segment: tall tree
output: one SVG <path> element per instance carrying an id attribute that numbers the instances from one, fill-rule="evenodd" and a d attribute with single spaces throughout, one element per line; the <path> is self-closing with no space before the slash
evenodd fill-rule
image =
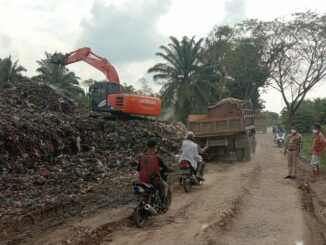
<path id="1" fill-rule="evenodd" d="M 203 60 L 203 67 L 201 75 L 202 79 L 209 81 L 216 89 L 209 90 L 211 94 L 212 92 L 211 98 L 213 103 L 224 98 L 230 95 L 226 87 L 227 79 L 226 69 L 225 58 L 227 54 L 231 50 L 232 46 L 232 42 L 234 35 L 234 29 L 229 26 L 215 26 L 208 36 L 205 41 Z"/>
<path id="2" fill-rule="evenodd" d="M 19 65 L 18 64 L 18 60 L 14 62 L 11 60 L 11 56 L 8 57 L 3 59 L 0 59 L 0 85 L 4 85 L 12 83 L 17 83 L 22 81 L 26 78 L 22 75 L 22 72 L 26 72 L 27 71 L 23 66 Z"/>
<path id="3" fill-rule="evenodd" d="M 50 84 L 65 95 L 77 99 L 79 95 L 84 95 L 84 91 L 79 85 L 78 79 L 80 78 L 75 75 L 75 73 L 71 72 L 65 67 L 60 65 L 52 64 L 50 60 L 51 54 L 45 52 L 46 58 L 36 62 L 40 65 L 39 66 L 36 71 L 40 74 L 33 78 L 41 82 Z"/>
<path id="4" fill-rule="evenodd" d="M 250 37 L 236 25 L 234 26 L 216 26 L 206 40 L 204 60 L 204 67 L 202 77 L 209 80 L 218 89 L 212 90 L 215 94 L 212 98 L 215 102 L 225 97 L 233 97 L 239 99 L 251 101 L 255 110 L 260 111 L 263 107 L 263 102 L 260 97 L 259 89 L 265 87 L 268 76 L 268 69 L 263 61 L 261 50 L 263 46 L 260 38 L 252 38 Z"/>
<path id="5" fill-rule="evenodd" d="M 270 22 L 254 21 L 252 20 L 245 23 L 245 27 L 253 36 L 257 36 L 265 38 L 264 56 L 266 61 L 269 65 L 270 73 L 270 86 L 280 92 L 287 108 L 286 112 L 288 115 L 287 126 L 292 124 L 293 117 L 309 91 L 325 78 L 326 72 L 326 14 L 322 15 L 309 11 L 304 13 L 299 13 L 293 14 L 291 20 L 283 20 L 277 19 Z"/>
<path id="6" fill-rule="evenodd" d="M 148 70 L 148 73 L 154 73 L 153 78 L 156 81 L 160 81 L 163 86 L 160 92 L 164 107 L 173 107 L 175 110 L 177 115 L 177 119 L 185 122 L 185 121 L 189 113 L 199 113 L 206 109 L 208 101 L 208 95 L 207 90 L 208 82 L 201 79 L 199 75 L 202 65 L 201 60 L 203 49 L 201 46 L 203 39 L 195 41 L 195 37 L 189 38 L 184 36 L 180 41 L 176 38 L 171 36 L 170 38 L 171 42 L 166 46 L 160 46 L 161 52 L 156 53 L 156 55 L 162 58 L 166 62 L 156 64 Z"/>
<path id="7" fill-rule="evenodd" d="M 233 41 L 232 49 L 226 54 L 225 61 L 226 73 L 228 77 L 228 82 L 226 85 L 229 91 L 230 96 L 239 99 L 251 101 L 256 112 L 264 108 L 263 103 L 260 97 L 259 89 L 265 87 L 266 85 L 269 73 L 268 68 L 263 61 L 262 56 L 262 46 L 259 39 L 250 38 L 244 37 L 246 38 L 240 38 Z"/>

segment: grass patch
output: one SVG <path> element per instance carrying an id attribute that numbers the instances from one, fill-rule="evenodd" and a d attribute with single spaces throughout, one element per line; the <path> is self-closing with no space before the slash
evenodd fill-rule
<path id="1" fill-rule="evenodd" d="M 313 134 L 311 133 L 307 134 L 302 134 L 303 138 L 303 151 L 306 157 L 310 160 L 311 158 L 312 152 Z M 321 159 L 321 165 L 326 166 L 326 155 L 325 152 Z M 323 134 L 325 135 L 324 132 Z"/>

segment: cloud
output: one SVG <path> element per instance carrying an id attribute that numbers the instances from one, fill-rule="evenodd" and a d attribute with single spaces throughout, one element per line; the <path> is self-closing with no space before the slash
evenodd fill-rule
<path id="1" fill-rule="evenodd" d="M 225 16 L 223 22 L 225 24 L 235 24 L 240 22 L 245 19 L 246 9 L 246 5 L 244 0 L 229 0 L 225 2 L 224 8 L 225 12 Z"/>
<path id="2" fill-rule="evenodd" d="M 10 45 L 12 40 L 11 40 L 10 36 L 9 36 L 5 34 L 0 34 L 0 48 L 7 49 L 9 49 L 11 45 Z"/>
<path id="3" fill-rule="evenodd" d="M 120 65 L 120 64 L 138 61 L 140 62 L 154 57 L 160 45 L 164 44 L 167 39 L 167 37 L 159 33 L 157 27 L 160 17 L 168 11 L 171 4 L 170 0 L 131 0 L 121 6 L 111 4 L 107 6 L 98 0 L 93 3 L 90 18 L 84 18 L 81 23 L 82 32 L 77 42 L 76 48 L 87 46 L 100 55 L 109 59 L 114 64 Z"/>

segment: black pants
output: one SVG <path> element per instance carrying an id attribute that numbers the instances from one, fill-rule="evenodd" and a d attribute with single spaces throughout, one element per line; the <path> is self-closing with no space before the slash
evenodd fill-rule
<path id="1" fill-rule="evenodd" d="M 197 162 L 197 166 L 196 175 L 202 177 L 203 177 L 205 169 L 205 162 L 201 161 L 199 161 Z"/>

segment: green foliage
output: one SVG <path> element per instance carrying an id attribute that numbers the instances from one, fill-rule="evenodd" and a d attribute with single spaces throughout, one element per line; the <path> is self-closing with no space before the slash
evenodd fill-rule
<path id="1" fill-rule="evenodd" d="M 163 104 L 163 106 L 167 108 L 174 107 L 178 120 L 185 122 L 188 115 L 192 113 L 203 113 L 205 110 L 209 100 L 209 95 L 208 91 L 212 89 L 212 87 L 209 82 L 201 78 L 200 73 L 202 68 L 201 61 L 203 50 L 201 46 L 203 39 L 196 41 L 194 37 L 190 38 L 184 36 L 180 41 L 174 37 L 170 37 L 171 42 L 166 46 L 162 46 L 159 48 L 163 51 L 155 54 L 162 58 L 166 62 L 156 64 L 148 70 L 148 73 L 154 73 L 153 77 L 154 81 L 158 81 L 163 85 L 160 93 Z"/>
<path id="2" fill-rule="evenodd" d="M 128 85 L 125 83 L 124 82 L 122 92 L 125 93 L 137 93 L 136 87 L 135 89 L 133 86 L 134 85 Z"/>
<path id="3" fill-rule="evenodd" d="M 85 94 L 79 94 L 76 98 L 77 103 L 82 106 L 88 109 L 91 109 L 91 99 L 89 93 Z"/>
<path id="4" fill-rule="evenodd" d="M 208 91 L 210 94 L 210 103 L 214 104 L 218 101 L 226 97 L 230 97 L 230 94 L 226 87 L 227 79 L 225 57 L 231 50 L 232 46 L 232 41 L 234 34 L 234 29 L 228 26 L 215 26 L 205 41 L 204 50 L 202 61 L 202 67 L 200 76 L 201 76 L 203 80 L 209 81 L 212 87 L 216 87 Z"/>
<path id="5" fill-rule="evenodd" d="M 5 86 L 12 83 L 18 83 L 23 81 L 27 78 L 23 76 L 22 73 L 27 71 L 23 66 L 19 65 L 18 64 L 18 60 L 14 62 L 11 60 L 11 56 L 8 57 L 3 59 L 0 59 L 0 86 Z"/>
<path id="6" fill-rule="evenodd" d="M 322 124 L 325 124 L 326 120 L 326 99 L 316 98 L 318 99 L 312 100 L 304 100 L 299 108 L 295 113 L 293 116 L 292 121 L 292 125 L 298 126 L 301 132 L 310 132 L 312 129 L 314 123 L 318 122 Z M 281 118 L 282 122 L 286 125 L 288 125 L 288 115 L 287 108 L 284 108 L 281 113 Z"/>
<path id="7" fill-rule="evenodd" d="M 78 77 L 72 72 L 71 72 L 65 67 L 60 65 L 52 64 L 50 60 L 52 55 L 46 52 L 46 58 L 36 62 L 40 65 L 39 66 L 36 71 L 40 74 L 33 78 L 33 79 L 37 81 L 49 84 L 55 88 L 57 92 L 61 93 L 66 96 L 76 99 L 80 96 L 85 94 L 84 90 L 79 86 Z"/>
<path id="8" fill-rule="evenodd" d="M 245 38 L 234 40 L 232 49 L 226 54 L 225 62 L 226 70 L 229 80 L 226 85 L 228 89 L 230 96 L 231 97 L 243 100 L 251 100 L 253 108 L 256 112 L 264 108 L 263 102 L 260 98 L 260 94 L 258 89 L 264 87 L 266 84 L 268 76 L 268 71 L 267 66 L 263 64 L 262 59 L 262 53 L 261 51 L 262 47 L 261 43 L 259 39 Z"/>

